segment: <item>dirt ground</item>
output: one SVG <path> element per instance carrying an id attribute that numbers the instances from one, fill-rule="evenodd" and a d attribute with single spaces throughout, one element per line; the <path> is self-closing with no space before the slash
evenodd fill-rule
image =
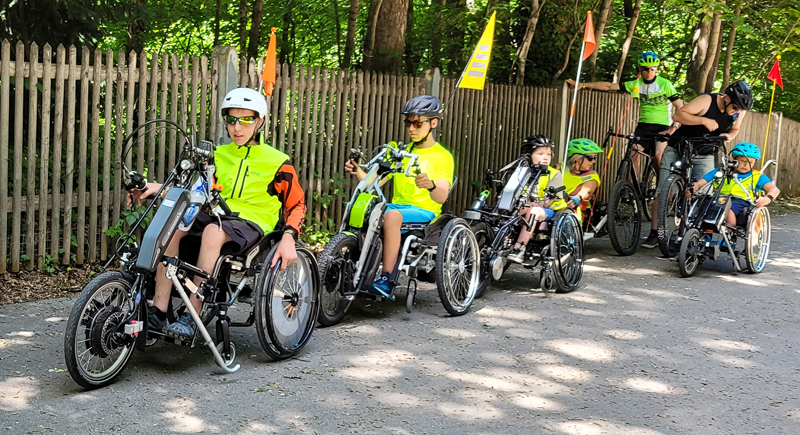
<path id="1" fill-rule="evenodd" d="M 545 295 L 535 287 L 532 272 L 513 266 L 464 317 L 447 317 L 432 286 L 420 287 L 416 312 L 406 314 L 401 299 L 393 304 L 357 300 L 341 325 L 317 329 L 299 358 L 277 363 L 268 361 L 252 328 L 232 331 L 242 369 L 233 375 L 219 373 L 207 348 L 188 348 L 162 343 L 135 354 L 116 384 L 96 391 L 83 391 L 65 372 L 62 335 L 74 297 L 0 306 L 0 431 L 12 433 L 172 433 L 556 434 L 571 435 L 622 434 L 795 434 L 800 423 L 800 292 L 795 275 L 800 269 L 800 212 L 773 211 L 773 242 L 766 270 L 758 275 L 736 274 L 727 260 L 705 262 L 693 278 L 681 279 L 675 262 L 656 259 L 654 250 L 641 250 L 631 257 L 616 257 L 607 239 L 589 241 L 583 287 L 570 294 Z"/>

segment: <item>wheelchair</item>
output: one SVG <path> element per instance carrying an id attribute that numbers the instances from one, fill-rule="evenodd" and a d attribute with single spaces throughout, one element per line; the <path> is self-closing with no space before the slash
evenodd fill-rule
<path id="1" fill-rule="evenodd" d="M 707 184 L 695 194 L 690 203 L 689 210 L 685 221 L 686 229 L 682 236 L 675 233 L 675 243 L 679 244 L 678 265 L 682 277 L 690 277 L 696 272 L 698 267 L 708 258 L 716 261 L 724 251 L 728 254 L 736 271 L 740 272 L 759 273 L 764 269 L 768 255 L 771 235 L 771 223 L 769 211 L 766 207 L 755 207 L 755 198 L 749 197 L 750 209 L 744 226 L 727 224 L 726 219 L 732 203 L 732 197 L 721 194 L 722 186 L 733 179 L 743 191 L 748 192 L 734 176 L 736 169 L 736 160 L 721 164 L 716 173 L 713 183 Z M 764 170 L 776 161 L 770 160 L 764 166 Z"/>
<path id="2" fill-rule="evenodd" d="M 179 133 L 183 150 L 178 162 L 153 198 L 159 198 L 166 187 L 171 186 L 162 200 L 153 200 L 127 233 L 118 240 L 115 254 L 106 265 L 106 270 L 116 257 L 119 261 L 119 270 L 103 272 L 87 284 L 71 310 L 64 339 L 64 349 L 67 368 L 74 381 L 88 390 L 111 384 L 124 369 L 135 349 L 143 350 L 160 339 L 185 346 L 208 345 L 218 366 L 225 372 L 232 373 L 240 369 L 240 364 L 234 364 L 236 349 L 230 338 L 230 327 L 255 325 L 261 346 L 269 357 L 275 360 L 287 359 L 300 352 L 312 335 L 318 308 L 317 302 L 319 287 L 317 265 L 314 256 L 301 245 L 297 245 L 297 259 L 281 271 L 279 262 L 271 268 L 271 262 L 283 233 L 272 232 L 238 251 L 224 248 L 211 274 L 207 273 L 186 261 L 163 254 L 190 204 L 189 190 L 196 179 L 201 178 L 205 198 L 204 209 L 219 220 L 218 206 L 226 215 L 234 215 L 219 194 L 219 186 L 213 185 L 214 145 L 207 141 L 196 143 L 193 135 L 187 134 L 175 123 L 165 120 L 154 120 L 143 124 L 125 139 L 126 151 L 132 137 L 147 136 L 147 127 L 159 124 Z M 148 301 L 154 296 L 156 271 L 159 263 L 166 265 L 166 276 L 174 283 L 167 316 L 172 323 L 185 313 L 189 313 L 197 326 L 195 334 L 189 341 L 177 340 L 148 328 Z M 125 188 L 143 190 L 147 184 L 144 176 L 126 169 Z M 240 309 L 237 302 L 250 307 L 246 322 L 232 322 L 228 311 Z M 199 313 L 190 303 L 189 293 L 195 294 L 203 303 Z M 152 220 L 137 244 L 135 234 L 141 234 L 142 221 L 152 214 Z M 181 252 L 194 250 L 195 256 L 199 249 L 184 245 L 192 238 L 186 237 L 181 242 Z M 207 279 L 200 287 L 191 282 L 195 276 Z M 216 317 L 214 340 L 209 333 L 209 326 Z"/>
<path id="3" fill-rule="evenodd" d="M 366 177 L 358 183 L 346 207 L 340 229 L 330 240 L 319 257 L 319 269 L 322 288 L 320 295 L 319 323 L 324 326 L 332 326 L 340 323 L 352 302 L 358 295 L 380 301 L 387 299 L 367 292 L 380 271 L 383 250 L 382 239 L 382 222 L 388 201 L 381 188 L 381 181 L 390 175 L 416 177 L 418 156 L 408 151 L 403 144 L 390 143 L 378 147 L 375 154 L 367 164 L 359 166 L 367 172 Z M 479 251 L 478 244 L 467 222 L 448 213 L 443 213 L 428 224 L 402 224 L 401 248 L 396 269 L 390 277 L 397 290 L 401 273 L 407 276 L 405 307 L 408 313 L 413 311 L 418 279 L 436 284 L 439 297 L 444 308 L 452 317 L 467 313 L 474 299 L 480 273 Z M 363 159 L 363 153 L 353 149 L 349 158 L 357 162 Z M 396 295 L 392 293 L 389 299 L 394 300 Z"/>
<path id="4" fill-rule="evenodd" d="M 484 184 L 487 187 L 464 214 L 480 244 L 481 278 L 476 297 L 481 297 L 491 282 L 499 280 L 511 263 L 506 259 L 523 228 L 531 229 L 533 222 L 526 222 L 519 212 L 529 205 L 529 192 L 538 192 L 539 178 L 548 171 L 547 165 L 534 165 L 528 154 L 524 154 L 495 174 L 490 168 L 485 171 Z M 581 222 L 572 210 L 566 209 L 557 212 L 552 221 L 547 221 L 536 228 L 526 248 L 525 258 L 531 260 L 522 264 L 524 268 L 538 270 L 539 285 L 546 294 L 553 289 L 559 293 L 571 292 L 579 286 L 582 279 L 585 255 L 583 247 L 584 239 Z M 564 187 L 556 188 L 548 187 L 545 191 L 545 199 L 565 198 Z M 499 190 L 494 206 L 485 203 L 494 189 Z"/>

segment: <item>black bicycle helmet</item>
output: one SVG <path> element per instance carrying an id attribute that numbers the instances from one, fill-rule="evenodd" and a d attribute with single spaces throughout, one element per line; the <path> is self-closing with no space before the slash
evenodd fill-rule
<path id="1" fill-rule="evenodd" d="M 547 147 L 554 148 L 555 144 L 547 136 L 538 134 L 527 137 L 523 140 L 521 148 L 521 152 L 524 154 L 530 154 L 535 149 L 541 147 Z"/>
<path id="2" fill-rule="evenodd" d="M 732 103 L 744 110 L 751 110 L 753 106 L 753 98 L 751 89 L 745 82 L 740 80 L 733 83 L 726 87 L 724 93 L 729 96 Z"/>
<path id="3" fill-rule="evenodd" d="M 429 95 L 420 95 L 414 97 L 407 101 L 401 113 L 404 115 L 414 115 L 423 116 L 431 118 L 440 118 L 442 111 L 442 105 L 440 101 L 437 97 Z"/>

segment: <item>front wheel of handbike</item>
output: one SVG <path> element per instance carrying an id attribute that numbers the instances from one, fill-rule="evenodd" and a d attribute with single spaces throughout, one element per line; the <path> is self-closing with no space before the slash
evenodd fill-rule
<path id="1" fill-rule="evenodd" d="M 682 207 L 685 198 L 684 189 L 684 178 L 676 174 L 670 174 L 659 190 L 659 203 L 657 220 L 658 238 L 658 245 L 661 252 L 664 257 L 672 257 L 676 254 L 679 247 L 672 239 L 674 234 L 680 229 L 682 222 Z"/>
<path id="2" fill-rule="evenodd" d="M 681 243 L 678 255 L 678 265 L 682 277 L 691 277 L 695 272 L 702 261 L 701 252 L 703 242 L 700 231 L 695 228 L 690 228 L 684 236 Z"/>
<path id="3" fill-rule="evenodd" d="M 479 222 L 472 225 L 472 230 L 476 239 L 480 253 L 480 278 L 478 286 L 476 290 L 475 298 L 481 298 L 493 279 L 491 269 L 489 265 L 491 247 L 494 237 L 493 233 L 489 225 L 484 222 Z"/>
<path id="4" fill-rule="evenodd" d="M 566 293 L 575 290 L 580 284 L 584 266 L 583 236 L 579 220 L 575 214 L 570 211 L 565 211 L 556 217 L 557 221 L 550 240 L 550 255 L 553 259 L 551 272 L 555 278 L 556 293 Z"/>
<path id="5" fill-rule="evenodd" d="M 355 270 L 355 263 L 359 260 L 358 244 L 355 236 L 343 233 L 336 235 L 329 241 L 324 250 L 319 256 L 319 267 L 321 288 L 320 293 L 320 307 L 317 321 L 323 326 L 332 326 L 341 322 L 349 306 L 351 301 L 344 297 L 344 292 L 353 288 L 351 275 Z"/>
<path id="6" fill-rule="evenodd" d="M 611 243 L 616 252 L 623 256 L 629 256 L 635 253 L 638 245 L 641 228 L 642 214 L 639 208 L 640 201 L 632 184 L 626 178 L 616 182 L 612 188 L 609 198 L 608 211 L 608 230 Z"/>
<path id="7" fill-rule="evenodd" d="M 258 337 L 264 351 L 274 360 L 284 360 L 299 353 L 311 337 L 317 317 L 319 306 L 319 278 L 316 262 L 312 254 L 303 247 L 296 246 L 297 259 L 290 263 L 283 272 L 279 268 L 279 263 L 270 268 L 270 265 L 277 245 L 264 262 L 256 287 L 255 320 Z"/>
<path id="8" fill-rule="evenodd" d="M 480 250 L 476 239 L 470 227 L 464 219 L 456 218 L 449 221 L 442 231 L 437 250 L 436 259 L 437 289 L 442 304 L 449 314 L 456 316 L 465 314 L 470 308 L 476 294 L 480 279 Z"/>
<path id="9" fill-rule="evenodd" d="M 125 335 L 123 322 L 134 308 L 135 304 L 132 295 L 132 280 L 116 270 L 99 275 L 86 285 L 71 310 L 64 338 L 64 351 L 66 365 L 70 375 L 78 384 L 87 389 L 95 389 L 111 384 L 124 369 L 133 352 L 135 340 L 131 335 Z"/>

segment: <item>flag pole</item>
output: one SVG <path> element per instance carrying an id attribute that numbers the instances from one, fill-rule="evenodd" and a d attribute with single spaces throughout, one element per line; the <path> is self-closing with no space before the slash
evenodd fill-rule
<path id="1" fill-rule="evenodd" d="M 764 144 L 761 162 L 762 168 L 765 160 L 766 154 L 771 121 L 771 114 L 772 114 L 776 85 L 777 80 L 773 80 L 773 83 L 769 110 L 768 121 L 765 136 Z M 777 58 L 778 62 L 781 58 L 778 54 Z"/>
<path id="2" fill-rule="evenodd" d="M 568 128 L 566 138 L 564 145 L 564 157 L 562 161 L 562 167 L 566 167 L 566 162 L 568 150 L 568 144 L 570 140 L 572 129 L 577 96 L 577 94 L 579 87 L 583 60 L 586 44 L 585 40 L 582 45 L 577 72 L 570 111 L 570 116 L 568 124 Z"/>

